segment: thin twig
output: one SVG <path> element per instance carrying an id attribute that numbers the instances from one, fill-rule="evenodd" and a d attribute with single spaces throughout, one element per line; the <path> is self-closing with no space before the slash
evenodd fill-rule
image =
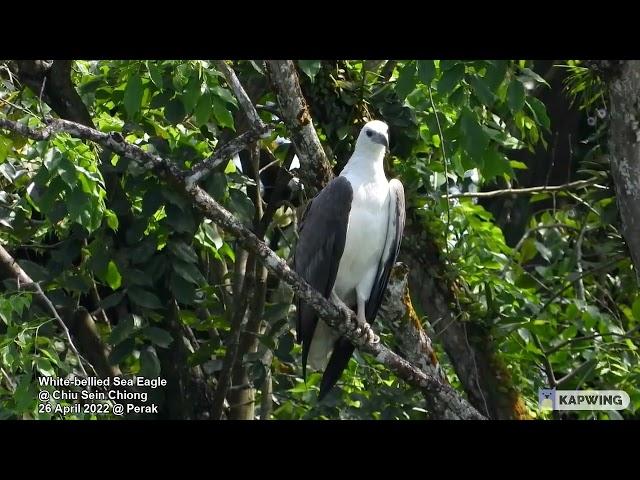
<path id="1" fill-rule="evenodd" d="M 616 263 L 624 258 L 622 255 L 618 255 L 608 262 L 598 266 L 588 271 L 583 272 L 583 273 L 563 287 L 557 290 L 552 296 L 540 309 L 536 314 L 539 315 L 543 312 L 561 295 L 573 285 L 576 280 L 584 278 L 601 270 L 605 270 Z"/>
<path id="2" fill-rule="evenodd" d="M 576 337 L 566 340 L 544 352 L 546 355 L 550 355 L 560 350 L 566 346 L 572 343 L 587 340 L 610 336 L 615 336 L 621 338 L 631 338 L 633 334 L 640 330 L 640 325 L 639 325 L 622 334 L 613 332 L 601 333 Z"/>
<path id="3" fill-rule="evenodd" d="M 44 76 L 42 82 L 39 95 L 39 102 L 41 117 L 44 123 L 45 117 L 45 113 L 42 100 L 42 97 L 45 89 L 47 78 L 48 77 Z"/>
<path id="4" fill-rule="evenodd" d="M 511 189 L 513 188 L 483 192 L 467 192 L 448 195 L 448 198 L 491 198 L 506 195 L 530 195 L 540 193 L 555 192 L 580 189 L 592 186 L 602 189 L 608 189 L 608 187 L 597 184 L 598 180 L 599 179 L 593 178 L 586 180 L 580 180 L 560 185 L 550 186 L 541 186 L 516 189 Z"/>
<path id="5" fill-rule="evenodd" d="M 445 195 L 442 197 L 446 198 L 446 206 L 447 218 L 445 238 L 445 248 L 448 258 L 449 254 L 449 243 L 448 239 L 450 226 L 450 198 L 456 198 L 451 196 L 449 190 L 448 163 L 445 148 L 445 142 L 439 119 L 439 116 L 433 99 L 431 87 L 427 85 L 431 104 L 434 112 L 439 133 L 441 150 L 442 152 L 445 175 Z"/>
<path id="6" fill-rule="evenodd" d="M 559 223 L 554 223 L 552 224 L 545 224 L 532 227 L 526 231 L 522 238 L 518 242 L 514 247 L 514 251 L 518 251 L 522 246 L 526 240 L 533 233 L 540 230 L 555 229 L 565 229 L 570 230 L 581 231 L 576 227 L 570 225 Z"/>

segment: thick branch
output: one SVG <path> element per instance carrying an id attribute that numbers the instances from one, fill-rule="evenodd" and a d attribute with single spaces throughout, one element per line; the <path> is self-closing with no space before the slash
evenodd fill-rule
<path id="1" fill-rule="evenodd" d="M 325 322 L 348 339 L 361 350 L 372 355 L 398 376 L 414 386 L 427 391 L 430 395 L 437 395 L 442 403 L 448 405 L 452 416 L 463 419 L 480 419 L 484 418 L 449 386 L 443 384 L 433 376 L 428 375 L 381 344 L 368 324 L 361 325 L 352 311 L 344 312 L 314 289 L 298 275 L 280 258 L 229 212 L 220 205 L 204 190 L 193 184 L 187 184 L 183 173 L 177 166 L 158 156 L 144 151 L 140 147 L 125 142 L 121 136 L 103 133 L 72 122 L 61 120 L 51 120 L 43 130 L 35 130 L 6 119 L 0 119 L 0 128 L 5 128 L 33 139 L 45 139 L 50 137 L 52 133 L 66 132 L 75 137 L 93 141 L 119 154 L 134 159 L 144 166 L 171 180 L 191 197 L 194 204 L 208 217 L 228 232 L 234 235 L 242 246 L 257 255 L 271 272 L 290 285 L 295 293 L 316 311 Z"/>
<path id="2" fill-rule="evenodd" d="M 322 189 L 333 176 L 330 162 L 325 153 L 316 132 L 305 100 L 302 93 L 294 64 L 289 60 L 271 60 L 266 62 L 270 76 L 270 80 L 275 90 L 283 120 L 292 136 L 292 141 L 301 164 L 300 175 L 302 182 L 312 195 L 318 190 Z"/>
<path id="3" fill-rule="evenodd" d="M 616 198 L 622 221 L 622 232 L 629 249 L 639 283 L 640 281 L 640 125 L 640 110 L 638 106 L 638 93 L 640 89 L 640 61 L 634 60 L 623 62 L 620 75 L 612 81 L 609 88 L 611 109 L 611 118 L 609 142 L 609 149 L 611 153 L 611 171 L 615 185 L 616 193 Z"/>
<path id="4" fill-rule="evenodd" d="M 581 180 L 560 185 L 550 186 L 541 186 L 516 189 L 507 189 L 482 192 L 467 192 L 455 194 L 449 194 L 448 198 L 490 198 L 499 196 L 510 195 L 516 196 L 519 195 L 531 195 L 539 193 L 543 193 L 563 191 L 574 190 L 583 188 L 597 184 L 598 179 L 592 178 L 593 179 Z M 447 198 L 448 195 L 443 195 L 442 198 Z"/>

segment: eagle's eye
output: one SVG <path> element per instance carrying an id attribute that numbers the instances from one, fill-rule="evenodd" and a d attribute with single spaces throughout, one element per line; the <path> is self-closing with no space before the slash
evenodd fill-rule
<path id="1" fill-rule="evenodd" d="M 366 133 L 367 136 L 370 137 L 372 136 L 373 132 L 371 130 L 367 130 Z"/>

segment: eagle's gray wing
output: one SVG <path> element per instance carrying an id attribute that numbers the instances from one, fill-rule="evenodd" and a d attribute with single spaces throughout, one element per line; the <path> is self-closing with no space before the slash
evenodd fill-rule
<path id="1" fill-rule="evenodd" d="M 336 177 L 310 202 L 306 209 L 299 227 L 299 236 L 294 255 L 294 270 L 310 284 L 329 299 L 335 283 L 340 262 L 344 249 L 353 193 L 351 185 L 345 177 Z M 297 321 L 296 325 L 298 342 L 302 344 L 303 375 L 306 376 L 306 365 L 310 347 L 318 319 L 313 309 L 298 298 L 297 307 Z"/>

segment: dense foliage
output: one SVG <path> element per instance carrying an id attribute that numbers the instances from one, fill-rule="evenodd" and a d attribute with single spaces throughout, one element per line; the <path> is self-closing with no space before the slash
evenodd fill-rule
<path id="1" fill-rule="evenodd" d="M 631 418 L 640 408 L 638 340 L 640 297 L 633 267 L 623 239 L 607 157 L 607 102 L 602 83 L 578 62 L 568 61 L 548 69 L 564 80 L 551 82 L 534 62 L 522 60 L 318 61 L 296 61 L 303 91 L 317 132 L 337 172 L 346 164 L 364 119 L 380 118 L 390 125 L 391 149 L 386 171 L 404 182 L 408 214 L 439 247 L 448 271 L 442 281 L 455 285 L 457 319 L 485 332 L 510 383 L 520 394 L 530 417 L 552 417 L 538 410 L 538 389 L 553 384 L 560 389 L 623 389 L 631 396 L 631 407 L 624 412 L 578 413 L 578 418 Z M 122 373 L 176 378 L 172 370 L 198 368 L 206 386 L 213 390 L 230 344 L 234 312 L 234 268 L 242 255 L 233 239 L 202 215 L 172 185 L 130 160 L 66 135 L 36 142 L 0 129 L 0 240 L 28 275 L 39 284 L 61 312 L 88 311 L 107 350 L 109 365 Z M 124 139 L 174 161 L 178 167 L 188 169 L 246 128 L 238 101 L 212 61 L 111 61 L 74 61 L 70 77 L 97 130 L 120 133 Z M 264 310 L 254 336 L 259 340 L 238 361 L 247 384 L 234 387 L 256 390 L 254 417 L 288 419 L 346 418 L 427 419 L 423 397 L 369 357 L 356 354 L 338 386 L 324 402 L 316 403 L 320 374 L 312 373 L 305 382 L 301 379 L 300 347 L 294 342 L 292 292 L 269 275 Z M 79 374 L 79 362 L 51 313 L 36 305 L 33 294 L 5 278 L 0 300 L 0 418 L 62 418 L 38 409 L 38 377 Z M 202 186 L 248 226 L 263 212 L 272 179 L 256 177 L 251 156 L 246 151 L 207 177 Z M 271 136 L 260 141 L 262 171 L 292 161 L 293 150 L 263 63 L 240 60 L 231 64 L 264 120 L 276 126 Z M 59 115 L 46 100 L 13 73 L 11 61 L 0 63 L 0 116 L 41 127 L 43 115 Z M 290 198 L 279 206 L 265 234 L 272 248 L 285 260 L 291 257 L 298 215 L 307 198 L 304 189 L 294 188 Z M 555 156 L 560 116 L 550 102 L 570 101 L 579 119 L 568 156 Z M 520 195 L 472 196 L 478 192 L 569 183 L 587 179 L 583 187 Z M 433 340 L 452 385 L 464 391 L 436 336 Z M 174 416 L 168 393 L 159 390 L 160 417 Z M 544 182 L 538 184 L 530 173 L 546 157 Z M 383 342 L 395 345 L 389 329 L 378 323 Z M 422 316 L 427 332 L 433 319 Z M 88 418 L 92 415 L 74 414 L 64 418 Z"/>

